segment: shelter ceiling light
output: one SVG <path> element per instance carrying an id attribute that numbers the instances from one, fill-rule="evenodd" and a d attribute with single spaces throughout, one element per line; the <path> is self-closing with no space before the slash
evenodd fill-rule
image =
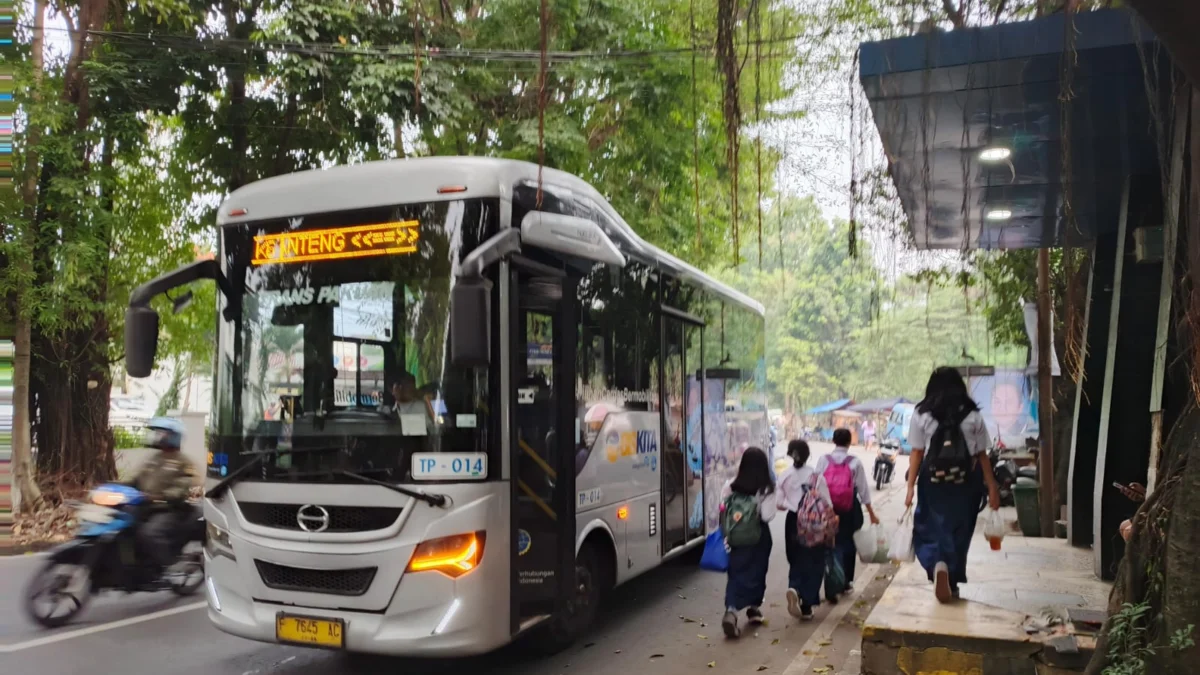
<path id="1" fill-rule="evenodd" d="M 979 160 L 986 162 L 999 162 L 1008 159 L 1011 155 L 1011 150 L 1004 147 L 990 147 L 983 150 L 979 153 Z"/>
<path id="2" fill-rule="evenodd" d="M 991 209 L 986 212 L 986 219 L 990 221 L 1004 221 L 1009 220 L 1012 216 L 1011 210 L 1005 209 Z"/>

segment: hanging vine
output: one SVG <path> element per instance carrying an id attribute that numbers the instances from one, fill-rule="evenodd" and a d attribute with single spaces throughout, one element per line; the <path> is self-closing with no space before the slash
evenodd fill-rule
<path id="1" fill-rule="evenodd" d="M 740 264 L 739 207 L 739 189 L 740 183 L 739 168 L 741 113 L 739 86 L 740 70 L 734 41 L 738 9 L 738 0 L 717 0 L 718 4 L 716 49 L 718 65 L 724 77 L 723 108 L 727 147 L 726 160 L 730 178 L 731 208 L 731 229 L 734 253 L 734 264 Z"/>
<path id="2" fill-rule="evenodd" d="M 536 199 L 536 205 L 540 209 L 543 203 L 543 171 L 545 163 L 545 110 L 547 102 L 548 54 L 549 9 L 548 0 L 540 0 L 540 49 L 539 68 L 538 111 L 538 184 Z"/>
<path id="3" fill-rule="evenodd" d="M 762 168 L 762 142 L 761 109 L 762 105 L 761 90 L 761 66 L 762 62 L 761 51 L 762 40 L 761 17 L 761 0 L 754 3 L 755 43 L 755 118 L 756 134 L 755 138 L 756 152 L 757 198 L 756 202 L 757 212 L 758 266 L 762 269 L 764 255 L 763 250 L 763 220 L 762 205 L 763 191 Z"/>
<path id="4" fill-rule="evenodd" d="M 691 56 L 691 79 L 693 150 L 694 194 L 694 203 L 696 234 L 696 256 L 701 254 L 703 241 L 702 234 L 702 217 L 700 205 L 700 178 L 699 174 L 700 160 L 697 67 L 698 53 L 696 35 L 695 10 L 695 0 L 689 0 L 689 13 Z"/>

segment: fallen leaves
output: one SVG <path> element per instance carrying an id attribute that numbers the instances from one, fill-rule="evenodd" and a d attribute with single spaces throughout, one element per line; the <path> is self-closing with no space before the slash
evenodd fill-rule
<path id="1" fill-rule="evenodd" d="M 653 654 L 648 658 L 652 660 L 655 659 L 665 658 L 665 654 Z"/>
<path id="2" fill-rule="evenodd" d="M 716 666 L 716 661 L 710 661 L 707 665 L 708 668 L 715 668 Z"/>
<path id="3" fill-rule="evenodd" d="M 832 644 L 832 641 L 828 639 L 824 639 L 817 642 L 818 646 L 825 647 L 823 646 L 828 646 Z"/>
<path id="4" fill-rule="evenodd" d="M 780 639 L 778 638 L 776 638 L 772 640 L 771 644 L 773 645 L 777 645 L 780 643 Z"/>

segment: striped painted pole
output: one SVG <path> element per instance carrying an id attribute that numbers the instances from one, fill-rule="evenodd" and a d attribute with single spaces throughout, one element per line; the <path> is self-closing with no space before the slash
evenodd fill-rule
<path id="1" fill-rule="evenodd" d="M 12 466 L 13 410 L 13 359 L 15 351 L 13 342 L 0 339 L 0 546 L 12 544 L 14 516 L 15 494 Z"/>

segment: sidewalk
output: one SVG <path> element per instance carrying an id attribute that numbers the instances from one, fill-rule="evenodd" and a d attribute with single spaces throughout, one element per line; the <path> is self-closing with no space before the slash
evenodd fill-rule
<path id="1" fill-rule="evenodd" d="M 1012 533 L 1004 539 L 1002 552 L 993 552 L 979 534 L 972 546 L 968 570 L 969 583 L 962 587 L 963 600 L 949 605 L 939 605 L 924 571 L 917 563 L 903 565 L 863 627 L 862 675 L 955 673 L 961 675 L 1012 675 L 1019 672 L 1042 675 L 1081 672 L 1094 649 L 1096 624 L 1103 621 L 1110 585 L 1093 576 L 1090 550 L 1070 547 L 1064 540 L 1027 538 Z"/>

